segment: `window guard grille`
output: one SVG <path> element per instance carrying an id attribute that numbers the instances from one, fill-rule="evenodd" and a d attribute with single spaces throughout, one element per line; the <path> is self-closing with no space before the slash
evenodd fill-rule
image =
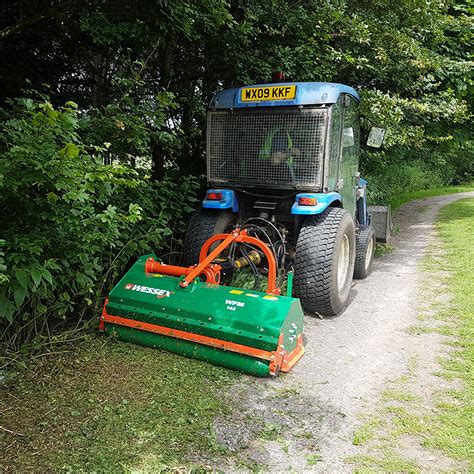
<path id="1" fill-rule="evenodd" d="M 327 116 L 327 109 L 322 108 L 304 109 L 286 109 L 264 108 L 256 109 L 210 111 L 208 115 L 207 142 L 207 168 L 209 181 L 218 184 L 236 184 L 256 186 L 294 188 L 298 189 L 320 187 Z"/>

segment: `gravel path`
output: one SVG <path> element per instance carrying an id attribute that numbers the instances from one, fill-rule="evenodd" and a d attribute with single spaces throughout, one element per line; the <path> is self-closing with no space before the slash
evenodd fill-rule
<path id="1" fill-rule="evenodd" d="M 406 330 L 417 322 L 420 276 L 417 266 L 434 237 L 434 223 L 438 210 L 444 205 L 461 198 L 474 196 L 474 193 L 463 193 L 411 202 L 401 208 L 393 220 L 400 230 L 390 243 L 396 247 L 395 252 L 376 259 L 374 271 L 367 279 L 353 283 L 350 306 L 336 318 L 320 320 L 307 317 L 305 321 L 306 354 L 288 375 L 274 379 L 262 380 L 246 377 L 228 396 L 241 408 L 227 418 L 216 421 L 215 428 L 218 440 L 235 454 L 225 470 L 260 469 L 267 471 L 314 470 L 325 472 L 350 472 L 353 468 L 343 461 L 358 451 L 351 441 L 354 430 L 361 422 L 359 415 L 375 406 L 386 383 L 402 375 L 412 357 L 422 354 L 436 354 L 440 349 L 440 341 L 435 337 L 420 339 L 409 335 Z M 422 363 L 425 370 L 431 372 L 435 357 Z"/>

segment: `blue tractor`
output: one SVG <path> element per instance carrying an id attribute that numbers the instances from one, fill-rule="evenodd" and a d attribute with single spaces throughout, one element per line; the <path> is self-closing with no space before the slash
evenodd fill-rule
<path id="1" fill-rule="evenodd" d="M 226 90 L 216 93 L 210 103 L 207 121 L 207 177 L 209 188 L 199 210 L 191 217 L 184 243 L 183 264 L 192 265 L 199 261 L 199 253 L 206 240 L 212 236 L 238 227 L 257 237 L 268 245 L 274 253 L 281 284 L 290 273 L 293 277 L 293 296 L 299 297 L 306 314 L 329 316 L 337 315 L 347 304 L 353 278 L 363 279 L 371 272 L 376 238 L 366 203 L 366 181 L 361 178 L 358 171 L 360 146 L 359 95 L 353 88 L 336 83 L 297 82 L 248 86 Z M 237 262 L 245 262 L 254 272 L 255 286 L 266 271 L 265 258 L 250 246 L 239 246 L 237 254 L 232 249 L 218 261 L 223 269 L 222 278 L 230 278 Z"/>

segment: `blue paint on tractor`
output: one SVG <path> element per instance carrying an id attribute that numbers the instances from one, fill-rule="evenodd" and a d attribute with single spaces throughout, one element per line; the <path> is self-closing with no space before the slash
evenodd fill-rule
<path id="1" fill-rule="evenodd" d="M 301 193 L 297 194 L 295 198 L 295 202 L 291 209 L 291 214 L 296 215 L 316 215 L 321 213 L 328 207 L 333 203 L 337 201 L 341 202 L 341 195 L 336 192 L 331 192 L 327 193 Z M 316 198 L 317 202 L 316 206 L 300 205 L 298 203 L 298 199 L 303 197 Z"/>
<path id="2" fill-rule="evenodd" d="M 215 94 L 210 103 L 210 109 L 222 109 L 260 107 L 289 106 L 310 105 L 319 105 L 334 104 L 342 93 L 348 94 L 360 101 L 358 93 L 352 88 L 343 84 L 319 82 L 296 82 L 292 83 L 261 84 L 239 88 L 228 89 Z M 286 100 L 266 100 L 247 102 L 242 102 L 241 97 L 242 90 L 256 87 L 291 86 L 296 85 L 296 94 L 294 99 Z"/>
<path id="3" fill-rule="evenodd" d="M 225 189 L 209 189 L 206 194 L 206 198 L 203 200 L 202 205 L 203 208 L 212 209 L 222 209 L 220 210 L 228 209 L 232 209 L 233 212 L 238 212 L 239 208 L 237 199 L 233 190 Z M 211 193 L 220 193 L 223 197 L 219 200 L 213 200 L 207 199 L 207 195 Z"/>

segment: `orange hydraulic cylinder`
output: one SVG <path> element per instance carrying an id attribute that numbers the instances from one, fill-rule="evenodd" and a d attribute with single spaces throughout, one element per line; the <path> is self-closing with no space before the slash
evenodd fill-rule
<path id="1" fill-rule="evenodd" d="M 196 266 L 184 267 L 165 264 L 158 262 L 151 257 L 146 260 L 145 269 L 145 273 L 155 273 L 178 277 L 186 276 L 195 271 Z M 202 268 L 197 276 L 208 283 L 216 284 L 220 283 L 220 272 L 222 267 L 217 264 L 210 264 L 209 266 Z"/>
<path id="2" fill-rule="evenodd" d="M 172 265 L 164 264 L 155 260 L 151 257 L 146 260 L 145 271 L 147 273 L 156 273 L 166 275 L 174 276 L 178 277 L 186 275 L 192 271 L 192 267 L 184 267 Z"/>

